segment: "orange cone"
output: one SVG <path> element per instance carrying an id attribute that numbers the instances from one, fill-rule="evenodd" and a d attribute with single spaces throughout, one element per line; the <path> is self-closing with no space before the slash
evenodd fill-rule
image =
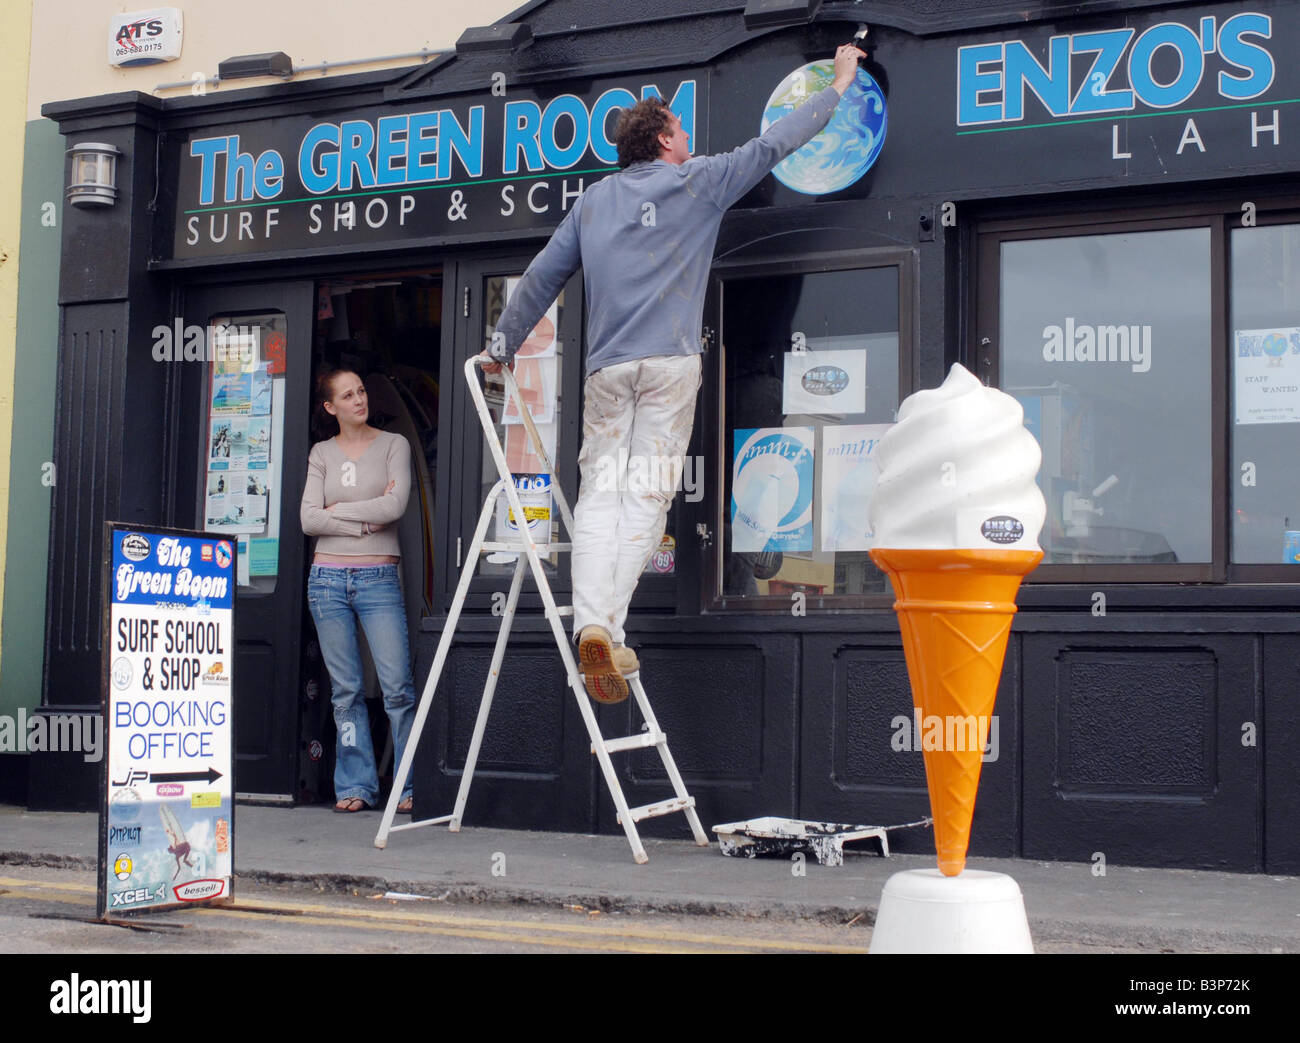
<path id="1" fill-rule="evenodd" d="M 989 728 L 1011 622 L 1017 610 L 1014 599 L 1022 577 L 1034 568 L 1043 557 L 1041 550 L 965 549 L 934 550 L 875 548 L 870 553 L 877 566 L 889 574 L 897 597 L 894 606 L 899 619 L 915 706 L 921 711 L 923 726 L 937 716 L 944 727 L 945 740 L 938 749 L 922 747 L 933 819 L 939 870 L 946 876 L 957 876 L 964 868 L 982 761 L 982 744 Z M 974 718 L 979 742 L 969 742 L 970 730 L 960 724 Z"/>

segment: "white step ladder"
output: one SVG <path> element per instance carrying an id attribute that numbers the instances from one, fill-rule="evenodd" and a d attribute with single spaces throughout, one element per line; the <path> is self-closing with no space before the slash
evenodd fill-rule
<path id="1" fill-rule="evenodd" d="M 435 655 L 374 844 L 385 849 L 389 833 L 446 823 L 452 833 L 459 831 L 525 573 L 525 560 L 534 577 L 564 665 L 568 684 L 576 699 L 596 756 L 637 864 L 649 861 L 635 823 L 650 818 L 684 811 L 697 844 L 708 847 L 709 842 L 667 745 L 667 737 L 658 724 L 637 671 L 626 676 L 644 721 L 642 734 L 607 740 L 601 734 L 574 656 L 574 650 L 562 619 L 572 616 L 572 607 L 557 607 L 531 533 L 478 378 L 477 367 L 492 361 L 479 354 L 467 360 L 463 369 L 500 477 L 487 496 L 462 569 L 460 580 Z M 397 803 L 413 765 L 413 761 L 480 554 L 481 550 L 517 553 L 515 568 L 475 725 L 453 812 L 449 815 L 394 825 Z M 629 809 L 609 754 L 656 747 L 674 791 L 673 798 Z M 508 399 L 514 399 L 534 449 L 551 476 L 551 490 L 567 533 L 572 539 L 573 519 L 550 459 L 518 389 L 512 370 L 502 367 Z M 505 494 L 514 518 L 519 520 L 519 539 L 505 543 L 485 540 L 501 495 Z M 572 543 L 548 543 L 550 552 L 571 552 Z"/>

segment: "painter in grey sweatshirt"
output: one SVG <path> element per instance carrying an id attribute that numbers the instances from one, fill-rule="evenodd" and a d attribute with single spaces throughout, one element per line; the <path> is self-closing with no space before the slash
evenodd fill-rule
<path id="1" fill-rule="evenodd" d="M 500 362 L 511 362 L 520 345 L 579 266 L 583 267 L 588 317 L 586 375 L 608 366 L 647 357 L 699 353 L 702 310 L 713 252 L 723 214 L 780 162 L 825 127 L 841 97 L 834 87 L 827 87 L 758 136 L 729 153 L 692 158 L 680 164 L 659 160 L 634 163 L 586 189 L 526 271 L 499 320 L 488 354 Z"/>

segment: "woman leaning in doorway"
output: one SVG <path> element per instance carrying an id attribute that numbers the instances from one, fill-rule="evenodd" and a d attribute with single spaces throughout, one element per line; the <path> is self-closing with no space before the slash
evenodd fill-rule
<path id="1" fill-rule="evenodd" d="M 334 779 L 337 812 L 358 812 L 378 805 L 379 784 L 363 689 L 363 669 L 355 624 L 363 626 L 382 690 L 394 744 L 394 766 L 400 763 L 411 728 L 415 704 L 404 603 L 398 576 L 400 553 L 396 524 L 405 512 L 411 484 L 410 450 L 405 438 L 370 427 L 366 390 L 359 376 L 347 370 L 336 370 L 317 377 L 315 401 L 319 419 L 339 428 L 335 436 L 316 443 L 311 450 L 301 509 L 302 531 L 317 538 L 308 584 L 308 599 L 323 658 L 330 676 L 337 734 Z M 412 807 L 411 784 L 408 778 L 397 811 L 408 814 Z"/>

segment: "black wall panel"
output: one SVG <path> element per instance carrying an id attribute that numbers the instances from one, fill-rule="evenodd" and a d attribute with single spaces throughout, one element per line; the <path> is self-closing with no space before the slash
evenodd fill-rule
<path id="1" fill-rule="evenodd" d="M 1242 744 L 1242 724 L 1260 719 L 1262 680 L 1256 653 L 1258 638 L 1247 635 L 1092 635 L 1034 634 L 1025 639 L 1025 672 L 1034 693 L 1024 700 L 1023 856 L 1091 862 L 1099 851 L 1108 863 L 1258 871 L 1261 771 L 1259 748 Z"/>
<path id="2" fill-rule="evenodd" d="M 503 664 L 463 820 L 466 827 L 540 828 L 592 832 L 596 827 L 592 805 L 594 760 L 580 714 L 564 683 L 563 666 L 552 642 L 541 644 L 532 635 L 515 637 Z M 452 813 L 493 653 L 491 642 L 464 635 L 451 651 L 417 753 L 413 770 L 417 819 Z M 416 694 L 422 693 L 439 635 L 425 633 L 417 644 Z"/>
<path id="3" fill-rule="evenodd" d="M 710 635 L 698 639 L 657 635 L 642 642 L 628 635 L 642 662 L 642 683 L 706 831 L 716 824 L 765 815 L 789 815 L 794 813 L 798 640 L 792 635 Z M 629 805 L 633 807 L 669 798 L 674 795 L 657 753 L 650 749 L 613 756 Z M 627 703 L 601 709 L 599 723 L 608 738 L 639 733 L 642 721 L 631 697 Z M 684 815 L 676 814 L 640 823 L 640 831 L 647 836 L 690 836 Z M 598 772 L 597 814 L 601 831 L 618 831 L 613 803 Z"/>
<path id="4" fill-rule="evenodd" d="M 800 818 L 827 819 L 856 824 L 891 825 L 914 821 L 930 814 L 921 739 L 917 728 L 902 645 L 876 635 L 818 635 L 804 637 Z M 1007 857 L 1015 855 L 1017 835 L 1019 678 L 1018 641 L 1014 633 L 1005 658 L 995 706 L 996 732 L 990 726 L 989 747 L 982 769 L 970 848 L 971 855 Z M 928 829 L 901 831 L 891 837 L 891 848 L 904 852 L 934 852 L 933 837 Z"/>
<path id="5" fill-rule="evenodd" d="M 63 310 L 54 446 L 57 480 L 54 490 L 51 529 L 46 636 L 46 705 L 91 705 L 99 703 L 102 556 L 105 520 L 116 515 L 119 502 L 124 428 L 123 385 L 126 369 L 125 306 L 119 303 L 68 306 Z"/>
<path id="6" fill-rule="evenodd" d="M 1263 636 L 1264 701 L 1262 719 L 1254 737 L 1263 756 L 1264 776 L 1263 868 L 1265 872 L 1300 874 L 1300 634 L 1277 634 Z"/>

